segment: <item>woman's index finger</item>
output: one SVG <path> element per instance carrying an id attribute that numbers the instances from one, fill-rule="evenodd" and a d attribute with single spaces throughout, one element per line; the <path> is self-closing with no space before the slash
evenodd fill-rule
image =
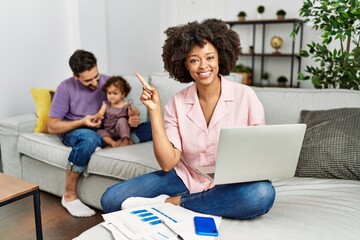
<path id="1" fill-rule="evenodd" d="M 135 74 L 137 77 L 141 82 L 144 87 L 150 87 L 150 86 L 140 74 L 141 73 L 135 73 Z"/>

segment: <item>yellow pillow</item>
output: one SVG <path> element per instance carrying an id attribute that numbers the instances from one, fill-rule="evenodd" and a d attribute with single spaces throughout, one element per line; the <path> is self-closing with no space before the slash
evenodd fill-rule
<path id="1" fill-rule="evenodd" d="M 31 92 L 31 93 L 35 102 L 36 114 L 37 118 L 36 121 L 36 125 L 34 131 L 36 133 L 48 133 L 47 127 L 47 123 L 49 116 L 48 116 L 51 104 L 52 97 L 50 92 L 55 92 L 55 90 L 53 89 L 33 88 L 32 87 Z"/>

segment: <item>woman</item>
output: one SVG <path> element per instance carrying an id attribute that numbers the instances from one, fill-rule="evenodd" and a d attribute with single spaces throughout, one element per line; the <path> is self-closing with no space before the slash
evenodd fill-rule
<path id="1" fill-rule="evenodd" d="M 151 123 L 155 156 L 162 170 L 143 175 L 114 185 L 107 189 L 101 200 L 103 211 L 110 212 L 127 208 L 169 202 L 197 212 L 238 219 L 244 219 L 257 217 L 269 211 L 273 204 L 275 196 L 274 188 L 269 181 L 265 181 L 220 185 L 215 185 L 195 170 L 199 166 L 210 166 L 215 165 L 219 134 L 221 128 L 264 124 L 264 113 L 262 105 L 251 88 L 245 85 L 226 80 L 222 75 L 228 75 L 236 63 L 240 50 L 240 43 L 238 35 L 221 20 L 211 19 L 199 23 L 195 21 L 184 25 L 170 28 L 165 31 L 167 35 L 162 54 L 165 68 L 174 79 L 181 82 L 194 82 L 193 85 L 175 94 L 166 105 L 163 121 L 159 93 L 143 80 L 143 91 L 140 99 L 149 110 Z"/>

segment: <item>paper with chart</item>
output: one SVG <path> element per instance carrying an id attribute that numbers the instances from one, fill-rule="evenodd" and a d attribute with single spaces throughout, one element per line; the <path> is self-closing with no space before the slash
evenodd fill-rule
<path id="1" fill-rule="evenodd" d="M 218 229 L 222 218 L 220 217 L 197 213 L 186 209 L 185 208 L 168 203 L 158 205 L 143 207 L 133 208 L 102 215 L 105 221 L 103 224 L 113 235 L 116 240 L 165 240 L 178 239 L 176 235 L 166 226 L 160 221 L 164 221 L 168 226 L 184 239 L 189 239 L 194 240 L 199 239 L 210 240 L 215 238 L 213 237 L 200 236 L 195 234 L 195 229 L 193 220 L 194 216 L 209 216 L 213 217 Z"/>

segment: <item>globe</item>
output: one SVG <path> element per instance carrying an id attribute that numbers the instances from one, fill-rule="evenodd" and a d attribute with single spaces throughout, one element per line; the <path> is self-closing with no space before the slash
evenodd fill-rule
<path id="1" fill-rule="evenodd" d="M 283 41 L 281 37 L 277 36 L 273 36 L 271 39 L 271 45 L 275 50 L 276 51 L 272 53 L 275 54 L 282 54 L 279 51 L 279 50 L 281 47 L 283 43 Z"/>

